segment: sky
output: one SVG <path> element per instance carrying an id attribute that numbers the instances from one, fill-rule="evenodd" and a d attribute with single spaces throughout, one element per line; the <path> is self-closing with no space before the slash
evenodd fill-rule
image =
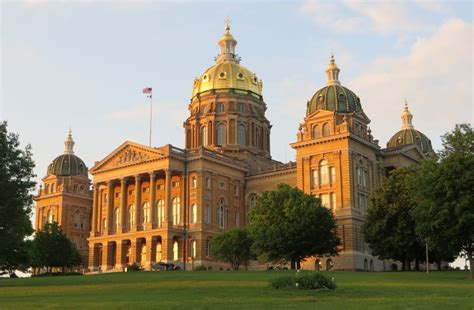
<path id="1" fill-rule="evenodd" d="M 148 145 L 148 103 L 142 92 L 143 87 L 153 87 L 154 96 L 153 131 L 152 146 L 159 146 L 170 143 L 178 147 L 184 147 L 184 130 L 182 125 L 189 113 L 187 109 L 191 96 L 193 80 L 214 64 L 214 58 L 218 53 L 217 41 L 224 32 L 224 21 L 228 15 L 231 20 L 231 31 L 238 42 L 237 52 L 242 58 L 241 64 L 257 74 L 263 81 L 263 95 L 268 108 L 266 114 L 272 125 L 271 147 L 273 158 L 283 162 L 294 160 L 294 152 L 288 144 L 296 141 L 297 130 L 305 115 L 306 103 L 326 82 L 325 70 L 332 48 L 339 68 L 341 83 L 356 93 L 361 99 L 363 110 L 371 120 L 372 133 L 382 147 L 401 126 L 401 115 L 405 97 L 413 114 L 414 127 L 430 137 L 435 150 L 441 149 L 441 135 L 453 129 L 456 123 L 474 122 L 473 91 L 473 6 L 470 2 L 450 1 L 441 2 L 416 0 L 387 2 L 333 1 L 196 1 L 190 2 L 62 0 L 51 1 L 39 0 L 17 1 L 0 0 L 0 25 L 0 119 L 8 121 L 9 131 L 18 133 L 23 146 L 29 143 L 32 147 L 38 181 L 45 176 L 48 164 L 64 150 L 63 142 L 70 127 L 76 142 L 75 151 L 89 167 L 106 156 L 127 139 Z"/>

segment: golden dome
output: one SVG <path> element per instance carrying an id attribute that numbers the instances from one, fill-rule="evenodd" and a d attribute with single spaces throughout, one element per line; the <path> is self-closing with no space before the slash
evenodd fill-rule
<path id="1" fill-rule="evenodd" d="M 216 58 L 216 64 L 205 71 L 200 77 L 195 79 L 193 87 L 192 98 L 198 95 L 215 90 L 228 90 L 232 89 L 238 92 L 251 93 L 260 97 L 262 96 L 262 83 L 253 72 L 240 65 L 240 59 L 235 52 L 236 41 L 230 32 L 230 22 L 227 18 L 224 35 L 218 41 L 221 52 Z"/>

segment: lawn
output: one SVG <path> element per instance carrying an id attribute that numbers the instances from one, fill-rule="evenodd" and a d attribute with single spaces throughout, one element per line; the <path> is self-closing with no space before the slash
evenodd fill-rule
<path id="1" fill-rule="evenodd" d="M 138 309 L 247 309 L 422 309 L 474 309 L 474 281 L 469 281 L 467 272 L 433 272 L 428 275 L 420 272 L 375 272 L 371 273 L 329 272 L 338 286 L 337 290 L 307 291 L 294 289 L 286 290 L 276 290 L 269 287 L 268 280 L 291 271 L 233 272 L 229 271 L 201 272 L 170 271 L 166 272 L 143 272 L 42 278 L 0 279 L 0 309 Z"/>

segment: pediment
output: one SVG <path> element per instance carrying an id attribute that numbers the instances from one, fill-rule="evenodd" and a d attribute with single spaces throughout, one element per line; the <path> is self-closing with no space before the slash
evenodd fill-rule
<path id="1" fill-rule="evenodd" d="M 305 118 L 305 121 L 308 121 L 316 119 L 325 117 L 332 116 L 335 114 L 333 111 L 323 110 L 318 110 L 313 113 L 309 115 Z"/>
<path id="2" fill-rule="evenodd" d="M 126 141 L 107 156 L 102 160 L 96 163 L 90 170 L 91 173 L 95 173 L 102 170 L 106 170 L 116 168 L 137 164 L 155 159 L 162 158 L 164 155 L 164 153 L 158 149 L 154 148 L 128 141 Z"/>

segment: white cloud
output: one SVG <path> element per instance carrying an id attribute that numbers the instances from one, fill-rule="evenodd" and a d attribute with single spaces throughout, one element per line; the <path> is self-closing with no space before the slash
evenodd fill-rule
<path id="1" fill-rule="evenodd" d="M 438 140 L 440 135 L 453 128 L 455 123 L 473 121 L 473 103 L 472 82 L 473 62 L 472 55 L 473 25 L 458 19 L 453 19 L 442 25 L 430 38 L 418 38 L 407 55 L 397 58 L 379 58 L 368 64 L 361 75 L 346 84 L 351 88 L 361 97 L 365 111 L 373 121 L 375 128 L 374 133 L 380 137 L 383 142 L 393 133 L 400 128 L 400 120 L 397 116 L 401 113 L 404 97 L 408 98 L 409 105 L 414 115 L 414 121 L 415 127 L 429 135 L 433 140 Z"/>
<path id="2" fill-rule="evenodd" d="M 390 2 L 386 1 L 376 2 L 366 2 L 350 0 L 333 1 L 313 0 L 307 0 L 301 5 L 300 9 L 305 15 L 309 15 L 315 22 L 321 26 L 333 29 L 339 32 L 354 32 L 371 30 L 382 33 L 401 33 L 406 32 L 411 33 L 424 32 L 432 30 L 434 26 L 423 20 L 421 16 L 417 16 L 411 9 L 411 3 L 407 2 Z"/>

